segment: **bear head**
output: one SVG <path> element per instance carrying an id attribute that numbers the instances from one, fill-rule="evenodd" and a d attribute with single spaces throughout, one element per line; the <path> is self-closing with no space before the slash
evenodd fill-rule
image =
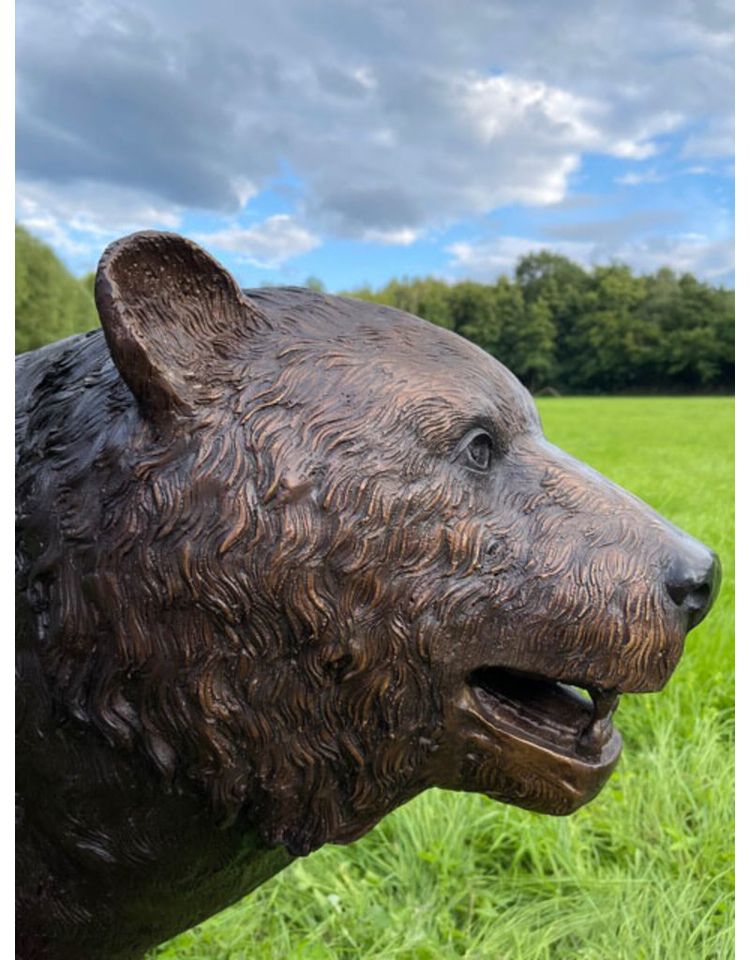
<path id="1" fill-rule="evenodd" d="M 102 256 L 95 293 L 109 351 L 131 402 L 119 404 L 103 447 L 87 474 L 101 499 L 100 528 L 80 534 L 60 587 L 67 608 L 58 616 L 57 672 L 60 689 L 111 741 L 145 753 L 167 782 L 188 781 L 209 796 L 216 816 L 227 822 L 246 816 L 267 842 L 301 855 L 328 841 L 344 843 L 362 835 L 387 812 L 430 786 L 484 793 L 501 801 L 552 814 L 569 813 L 596 795 L 617 762 L 622 742 L 611 720 L 619 694 L 660 690 L 677 664 L 686 632 L 706 613 L 719 580 L 716 556 L 637 499 L 545 441 L 532 398 L 506 367 L 463 338 L 399 311 L 300 289 L 241 290 L 221 266 L 195 244 L 170 234 L 146 232 L 117 241 Z"/>

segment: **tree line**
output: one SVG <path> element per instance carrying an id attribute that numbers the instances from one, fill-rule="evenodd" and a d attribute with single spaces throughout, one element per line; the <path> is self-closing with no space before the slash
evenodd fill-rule
<path id="1" fill-rule="evenodd" d="M 526 255 L 518 261 L 512 278 L 501 275 L 493 285 L 467 281 L 451 284 L 432 278 L 394 280 L 378 291 L 361 287 L 348 295 L 405 310 L 467 337 L 504 363 L 534 392 L 546 389 L 569 393 L 733 391 L 734 387 L 734 291 L 701 282 L 688 272 L 680 275 L 665 267 L 650 275 L 635 275 L 628 265 L 616 263 L 587 270 L 560 254 L 543 251 Z"/>
<path id="2" fill-rule="evenodd" d="M 535 393 L 545 389 L 565 393 L 733 391 L 734 385 L 734 291 L 701 282 L 689 273 L 678 274 L 665 267 L 650 275 L 635 275 L 627 265 L 612 264 L 587 270 L 563 256 L 542 250 L 519 259 L 512 278 L 501 275 L 493 285 L 467 281 L 451 284 L 432 278 L 393 280 L 377 292 L 363 287 L 346 295 L 402 309 L 468 338 L 503 362 Z M 17 225 L 16 230 L 16 352 L 23 352 L 99 324 L 92 296 L 93 273 L 79 280 L 69 273 L 50 248 Z M 320 282 L 310 277 L 307 285 L 320 289 Z"/>

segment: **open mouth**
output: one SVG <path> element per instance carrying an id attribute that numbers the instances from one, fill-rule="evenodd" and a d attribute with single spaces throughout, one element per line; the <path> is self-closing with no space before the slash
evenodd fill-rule
<path id="1" fill-rule="evenodd" d="M 490 726 L 518 740 L 540 747 L 553 754 L 565 756 L 585 764 L 598 764 L 620 750 L 621 742 L 612 720 L 619 698 L 615 691 L 590 686 L 578 687 L 535 675 L 523 674 L 504 668 L 482 667 L 469 674 L 468 682 L 483 717 Z"/>

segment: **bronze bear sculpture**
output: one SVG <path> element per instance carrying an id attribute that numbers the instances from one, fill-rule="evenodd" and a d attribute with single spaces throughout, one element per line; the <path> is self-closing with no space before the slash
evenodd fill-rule
<path id="1" fill-rule="evenodd" d="M 619 694 L 662 689 L 680 657 L 685 635 L 708 611 L 720 579 L 717 557 L 635 498 L 545 441 L 531 396 L 501 364 L 461 337 L 393 309 L 293 288 L 243 291 L 203 249 L 175 235 L 144 231 L 110 245 L 99 264 L 95 295 L 103 328 L 23 355 L 17 359 L 18 954 L 27 960 L 128 960 L 227 906 L 291 861 L 327 842 L 347 843 L 365 834 L 387 813 L 430 786 L 481 792 L 501 801 L 551 814 L 568 814 L 597 795 L 617 762 L 622 740 L 611 722 Z"/>

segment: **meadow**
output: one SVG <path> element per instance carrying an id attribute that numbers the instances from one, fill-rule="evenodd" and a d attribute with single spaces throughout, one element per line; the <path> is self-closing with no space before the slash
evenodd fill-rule
<path id="1" fill-rule="evenodd" d="M 387 818 L 371 833 L 350 847 L 327 847 L 296 863 L 238 904 L 151 953 L 151 960 L 244 960 L 248 958 L 323 960 L 491 958 L 497 960 L 698 960 L 733 957 L 734 666 L 733 399 L 725 397 L 657 398 L 554 398 L 538 402 L 548 438 L 635 493 L 721 554 L 724 581 L 714 612 L 689 636 L 683 660 L 664 692 L 623 697 L 615 719 L 626 743 L 620 764 L 599 798 L 570 818 L 542 817 L 476 796 L 430 790 Z"/>

